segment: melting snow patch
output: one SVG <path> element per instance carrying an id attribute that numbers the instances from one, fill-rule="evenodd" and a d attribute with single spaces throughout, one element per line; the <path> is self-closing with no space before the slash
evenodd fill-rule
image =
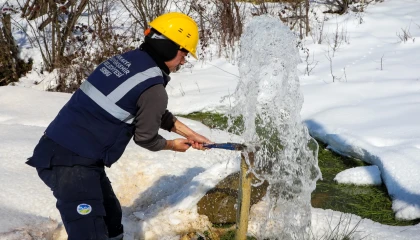
<path id="1" fill-rule="evenodd" d="M 337 174 L 334 180 L 338 182 L 339 183 L 347 184 L 364 185 L 380 185 L 382 184 L 381 175 L 379 168 L 374 165 L 372 166 L 357 167 L 345 170 Z"/>

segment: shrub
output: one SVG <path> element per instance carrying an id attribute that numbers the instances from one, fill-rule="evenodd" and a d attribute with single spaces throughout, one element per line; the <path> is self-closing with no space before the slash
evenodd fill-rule
<path id="1" fill-rule="evenodd" d="M 12 35 L 11 22 L 11 18 L 10 13 L 15 12 L 13 8 L 6 5 L 2 7 L 2 13 L 0 16 L 1 23 L 0 28 L 0 52 L 2 53 L 0 56 L 0 86 L 9 85 L 10 83 L 17 82 L 21 76 L 25 75 L 29 71 L 32 69 L 32 59 L 30 59 L 26 62 L 19 58 L 19 51 L 18 46 L 15 41 Z M 7 11 L 4 10 L 7 9 Z"/>

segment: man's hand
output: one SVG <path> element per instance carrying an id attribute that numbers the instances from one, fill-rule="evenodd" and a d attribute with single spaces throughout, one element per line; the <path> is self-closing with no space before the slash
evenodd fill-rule
<path id="1" fill-rule="evenodd" d="M 203 147 L 203 143 L 212 143 L 210 140 L 203 136 L 197 133 L 184 124 L 178 120 L 176 120 L 174 124 L 174 126 L 171 130 L 176 133 L 188 139 L 190 146 L 191 146 L 195 149 L 202 150 L 207 150 L 205 149 L 207 148 Z"/>
<path id="2" fill-rule="evenodd" d="M 172 140 L 167 140 L 166 143 L 165 149 L 168 150 L 176 151 L 180 152 L 184 152 L 189 149 L 192 145 L 191 141 L 188 140 L 183 138 L 180 138 Z"/>
<path id="3" fill-rule="evenodd" d="M 190 141 L 191 146 L 195 149 L 202 150 L 207 150 L 205 149 L 207 148 L 203 147 L 203 143 L 213 143 L 210 140 L 203 136 L 199 134 L 195 133 L 194 135 L 188 137 L 188 141 L 189 139 Z"/>

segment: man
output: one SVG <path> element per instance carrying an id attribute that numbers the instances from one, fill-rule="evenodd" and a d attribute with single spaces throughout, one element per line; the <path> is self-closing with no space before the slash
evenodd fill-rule
<path id="1" fill-rule="evenodd" d="M 170 79 L 169 74 L 185 63 L 188 52 L 196 58 L 196 48 L 198 41 L 198 26 L 189 16 L 179 13 L 167 13 L 150 22 L 151 29 L 147 31 L 144 43 L 138 49 L 115 56 L 100 64 L 75 93 L 50 124 L 35 149 L 32 157 L 26 163 L 36 168 L 40 177 L 51 189 L 57 200 L 57 207 L 61 215 L 69 240 L 100 239 L 122 239 L 123 231 L 121 207 L 104 170 L 104 166 L 109 167 L 120 158 L 131 138 L 140 146 L 152 151 L 169 150 L 183 152 L 190 147 L 203 150 L 203 143 L 210 143 L 208 139 L 194 131 L 179 121 L 166 109 L 168 98 L 165 87 Z M 158 134 L 159 127 L 174 132 L 184 137 L 168 141 Z"/>

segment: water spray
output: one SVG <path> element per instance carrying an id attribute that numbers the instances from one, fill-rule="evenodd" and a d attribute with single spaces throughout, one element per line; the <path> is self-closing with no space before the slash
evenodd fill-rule
<path id="1" fill-rule="evenodd" d="M 240 136 L 248 142 L 256 142 L 260 147 L 259 151 L 255 151 L 247 170 L 257 174 L 260 180 L 266 180 L 269 184 L 264 201 L 251 216 L 249 229 L 257 239 L 305 240 L 310 238 L 311 218 L 311 207 L 310 203 L 311 193 L 315 188 L 316 181 L 321 176 L 317 163 L 317 144 L 309 135 L 306 126 L 302 123 L 300 112 L 303 102 L 303 95 L 300 89 L 300 83 L 297 71 L 297 66 L 301 61 L 297 47 L 295 35 L 278 18 L 266 15 L 251 18 L 241 37 L 239 66 L 240 80 L 232 97 L 234 103 L 229 115 L 233 117 L 240 117 L 243 121 L 243 131 Z M 252 158 L 245 154 L 244 159 Z"/>

